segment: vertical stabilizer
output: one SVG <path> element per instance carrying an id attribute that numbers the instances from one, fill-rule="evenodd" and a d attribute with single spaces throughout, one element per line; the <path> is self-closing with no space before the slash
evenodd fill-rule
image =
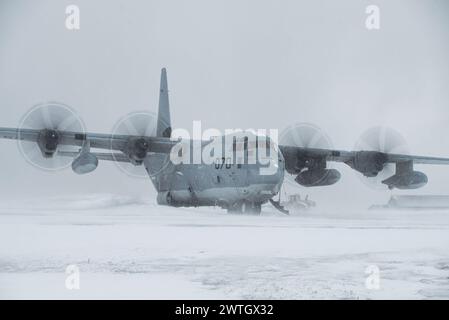
<path id="1" fill-rule="evenodd" d="M 158 113 L 157 136 L 160 137 L 170 137 L 172 129 L 171 126 L 171 120 L 170 116 L 169 103 L 168 90 L 166 69 L 164 67 L 161 71 L 160 89 L 159 106 Z"/>

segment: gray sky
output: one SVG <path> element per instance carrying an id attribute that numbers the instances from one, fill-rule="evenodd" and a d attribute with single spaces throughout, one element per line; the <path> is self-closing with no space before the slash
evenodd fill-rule
<path id="1" fill-rule="evenodd" d="M 351 149 L 363 130 L 375 125 L 386 125 L 396 128 L 407 140 L 413 154 L 449 156 L 449 141 L 446 137 L 449 120 L 449 44 L 449 4 L 446 0 L 368 1 L 353 0 L 215 1 L 157 1 L 79 0 L 65 1 L 0 0 L 0 126 L 16 126 L 24 113 L 32 106 L 43 101 L 61 101 L 76 109 L 90 132 L 109 132 L 120 117 L 134 110 L 157 110 L 160 68 L 167 66 L 173 127 L 192 128 L 192 120 L 202 120 L 203 126 L 218 128 L 283 128 L 296 122 L 309 122 L 320 126 L 332 138 L 335 149 Z M 96 172 L 86 176 L 77 176 L 69 170 L 57 173 L 42 172 L 27 164 L 12 141 L 0 141 L 2 151 L 0 176 L 3 182 L 0 190 L 4 196 L 16 196 L 20 187 L 28 195 L 100 192 L 155 195 L 150 181 L 129 178 L 112 164 L 102 162 Z M 347 196 L 367 205 L 368 198 L 385 201 L 391 193 L 374 191 L 366 187 L 348 167 L 337 165 L 343 176 L 338 185 L 305 191 L 317 199 L 333 203 Z M 418 167 L 429 175 L 429 185 L 415 193 L 445 193 L 449 175 L 449 167 Z M 65 7 L 69 4 L 78 4 L 81 12 L 81 30 L 72 32 L 65 28 Z M 379 5 L 381 12 L 381 28 L 375 32 L 365 29 L 365 7 L 371 4 Z"/>

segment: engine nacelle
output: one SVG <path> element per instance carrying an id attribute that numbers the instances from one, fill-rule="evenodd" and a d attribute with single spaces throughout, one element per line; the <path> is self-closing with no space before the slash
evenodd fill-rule
<path id="1" fill-rule="evenodd" d="M 97 168 L 98 164 L 98 159 L 94 154 L 87 152 L 82 152 L 72 163 L 72 169 L 75 173 L 80 174 L 85 174 L 89 173 L 93 171 Z"/>
<path id="2" fill-rule="evenodd" d="M 149 150 L 149 145 L 148 141 L 144 138 L 131 138 L 128 143 L 129 147 L 128 148 L 128 153 L 127 151 L 130 161 L 135 165 L 141 165 L 147 154 Z"/>
<path id="3" fill-rule="evenodd" d="M 41 151 L 44 158 L 52 158 L 57 149 L 59 142 L 59 135 L 57 131 L 44 129 L 39 133 L 37 141 L 38 146 Z"/>
<path id="4" fill-rule="evenodd" d="M 406 173 L 400 174 L 396 174 L 381 182 L 387 185 L 389 189 L 397 188 L 398 189 L 416 189 L 424 186 L 428 182 L 428 178 L 424 173 L 417 171 L 411 171 Z"/>
<path id="5" fill-rule="evenodd" d="M 348 164 L 354 169 L 360 172 L 367 177 L 375 177 L 379 172 L 383 170 L 384 166 L 388 160 L 386 154 L 381 152 L 371 151 L 360 151 L 356 152 L 355 156 L 352 162 Z"/>
<path id="6" fill-rule="evenodd" d="M 295 179 L 296 182 L 301 185 L 306 187 L 321 186 L 326 186 L 334 184 L 339 181 L 341 176 L 340 172 L 334 169 L 307 169 L 309 170 L 302 171 Z"/>

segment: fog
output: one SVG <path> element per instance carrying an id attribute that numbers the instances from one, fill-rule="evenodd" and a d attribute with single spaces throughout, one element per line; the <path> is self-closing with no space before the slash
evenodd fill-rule
<path id="1" fill-rule="evenodd" d="M 109 133 L 119 117 L 136 110 L 157 111 L 160 68 L 167 67 L 173 126 L 191 129 L 193 120 L 201 120 L 204 128 L 284 128 L 296 122 L 309 122 L 321 127 L 332 139 L 334 148 L 350 150 L 364 130 L 376 125 L 385 125 L 397 129 L 407 139 L 412 154 L 449 156 L 449 141 L 446 137 L 449 120 L 449 3 L 444 0 L 412 1 L 309 0 L 255 1 L 222 0 L 158 1 L 79 0 L 65 1 L 0 0 L 0 127 L 15 127 L 29 108 L 43 101 L 60 101 L 77 110 L 84 121 L 89 132 Z M 155 196 L 150 180 L 129 178 L 112 163 L 101 162 L 96 172 L 81 177 L 68 170 L 52 173 L 36 169 L 24 160 L 13 141 L 1 141 L 0 173 L 2 197 L 14 197 L 96 192 Z M 319 188 L 298 188 L 298 192 L 309 195 L 320 204 L 343 206 L 349 203 L 364 206 L 387 200 L 391 192 L 374 190 L 362 183 L 356 173 L 345 165 L 335 164 L 342 174 L 342 180 L 334 186 Z M 404 192 L 410 194 L 445 194 L 449 176 L 449 167 L 416 166 L 428 175 L 429 183 L 422 190 Z M 74 3 L 80 7 L 80 30 L 72 31 L 65 28 L 65 7 Z M 365 8 L 372 3 L 380 7 L 380 30 L 367 30 Z"/>

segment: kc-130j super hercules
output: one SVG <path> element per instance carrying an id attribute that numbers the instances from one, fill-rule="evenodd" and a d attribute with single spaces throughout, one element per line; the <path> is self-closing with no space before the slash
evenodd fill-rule
<path id="1" fill-rule="evenodd" d="M 292 143 L 273 145 L 269 143 L 250 143 L 247 136 L 239 145 L 243 151 L 243 163 L 236 160 L 236 137 L 232 141 L 232 158 L 229 162 L 224 157 L 217 158 L 218 162 L 189 164 L 172 162 L 170 155 L 180 140 L 172 138 L 166 71 L 162 68 L 158 115 L 153 130 L 128 130 L 126 135 L 122 133 L 108 134 L 85 133 L 68 108 L 43 107 L 34 108 L 25 118 L 19 128 L 0 128 L 0 138 L 16 139 L 28 160 L 39 156 L 40 160 L 50 162 L 61 156 L 69 160 L 73 170 L 79 174 L 87 173 L 96 169 L 99 159 L 144 166 L 158 193 L 158 204 L 178 207 L 183 206 L 219 206 L 231 212 L 259 214 L 261 210 L 261 205 L 269 201 L 280 210 L 287 213 L 274 198 L 279 192 L 284 179 L 284 171 L 295 177 L 295 182 L 306 187 L 331 185 L 339 180 L 340 174 L 337 170 L 328 168 L 328 162 L 343 162 L 367 177 L 375 177 L 388 166 L 395 165 L 395 172 L 381 181 L 387 188 L 410 189 L 419 188 L 427 183 L 427 175 L 413 169 L 413 164 L 449 164 L 449 158 L 414 156 L 392 152 L 366 150 L 347 151 L 296 145 Z M 271 166 L 276 169 L 269 174 L 261 174 L 263 164 L 247 162 L 249 152 L 259 152 L 262 145 L 271 157 Z M 200 141 L 200 150 L 206 147 L 211 141 Z M 103 149 L 107 152 L 91 152 L 91 149 Z M 72 151 L 63 150 L 71 146 Z M 31 152 L 30 145 L 36 149 Z"/>

